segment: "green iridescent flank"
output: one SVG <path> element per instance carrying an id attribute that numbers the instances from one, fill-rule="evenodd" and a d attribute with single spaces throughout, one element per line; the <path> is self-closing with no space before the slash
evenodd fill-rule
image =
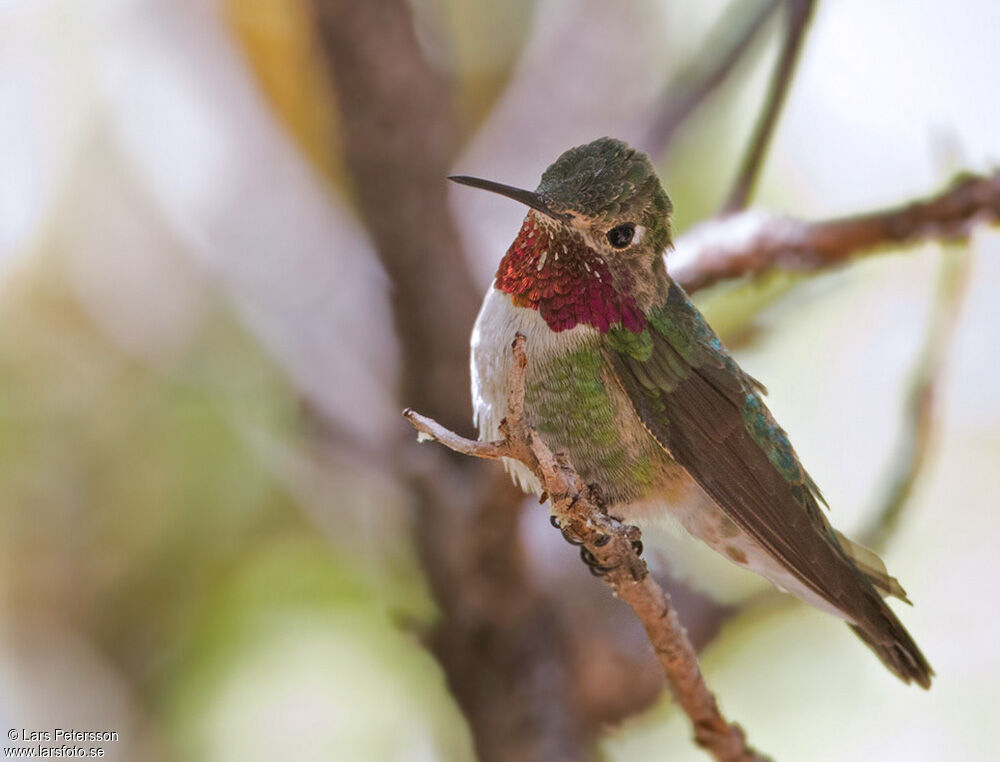
<path id="1" fill-rule="evenodd" d="M 598 446 L 611 445 L 615 439 L 615 428 L 607 393 L 601 380 L 602 365 L 600 354 L 591 350 L 579 350 L 554 360 L 538 380 L 529 384 L 526 393 L 526 401 L 535 412 L 537 419 L 536 425 L 541 433 L 558 434 L 565 433 L 574 438 L 587 438 Z"/>
<path id="2" fill-rule="evenodd" d="M 544 372 L 528 383 L 525 402 L 534 412 L 536 429 L 541 433 L 551 437 L 557 448 L 575 441 L 577 447 L 586 447 L 586 461 L 591 467 L 624 476 L 634 484 L 649 485 L 654 477 L 654 465 L 648 456 L 628 458 L 620 440 L 620 433 L 613 406 L 603 380 L 604 362 L 599 350 L 583 349 L 553 359 Z"/>
<path id="3" fill-rule="evenodd" d="M 628 464 L 627 478 L 632 484 L 647 485 L 652 483 L 654 476 L 654 466 L 650 457 L 646 456 L 633 461 Z"/>

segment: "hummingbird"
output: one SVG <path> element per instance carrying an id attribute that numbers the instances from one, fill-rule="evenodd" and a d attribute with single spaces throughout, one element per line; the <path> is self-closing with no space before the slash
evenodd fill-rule
<path id="1" fill-rule="evenodd" d="M 512 363 L 510 345 L 518 332 L 527 338 L 525 418 L 553 451 L 564 451 L 583 480 L 596 488 L 610 514 L 639 527 L 645 537 L 664 525 L 677 526 L 733 563 L 762 576 L 780 589 L 842 619 L 899 679 L 929 688 L 933 671 L 913 639 L 883 598 L 891 595 L 907 602 L 905 592 L 877 555 L 834 530 L 820 506 L 824 499 L 765 404 L 765 388 L 739 366 L 684 291 L 668 274 L 664 259 L 671 246 L 672 205 L 648 156 L 619 140 L 605 137 L 567 151 L 545 170 L 534 192 L 466 175 L 450 177 L 454 182 L 500 194 L 529 207 L 519 232 L 501 260 L 471 335 L 472 398 L 480 440 L 496 440 L 506 408 L 507 382 Z M 524 491 L 542 494 L 541 483 L 525 465 L 509 460 L 504 465 Z"/>

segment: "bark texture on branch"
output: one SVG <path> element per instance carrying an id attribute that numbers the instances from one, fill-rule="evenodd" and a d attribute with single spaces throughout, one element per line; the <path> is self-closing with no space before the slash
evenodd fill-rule
<path id="1" fill-rule="evenodd" d="M 726 280 L 757 276 L 775 269 L 803 272 L 816 271 L 842 264 L 863 253 L 881 248 L 911 245 L 928 240 L 957 240 L 966 238 L 975 225 L 1000 221 L 1000 175 L 1000 171 L 987 175 L 967 175 L 940 193 L 896 207 L 824 221 L 811 222 L 771 215 L 755 210 L 705 221 L 678 238 L 674 254 L 668 256 L 668 266 L 673 277 L 690 293 Z"/>
<path id="2" fill-rule="evenodd" d="M 696 742 L 721 762 L 749 762 L 767 759 L 748 746 L 742 728 L 725 720 L 701 673 L 694 650 L 672 607 L 668 596 L 652 577 L 636 549 L 640 530 L 610 517 L 564 455 L 555 455 L 525 421 L 524 406 L 526 354 L 524 336 L 519 334 L 512 347 L 515 359 L 508 385 L 507 413 L 500 427 L 504 438 L 499 442 L 483 443 L 461 437 L 435 421 L 407 408 L 403 413 L 417 431 L 459 453 L 486 459 L 513 458 L 531 468 L 547 493 L 556 522 L 568 539 L 585 547 L 595 559 L 597 566 L 607 570 L 603 577 L 615 595 L 631 607 L 642 624 L 666 675 L 668 683 L 678 703 L 690 718 Z"/>

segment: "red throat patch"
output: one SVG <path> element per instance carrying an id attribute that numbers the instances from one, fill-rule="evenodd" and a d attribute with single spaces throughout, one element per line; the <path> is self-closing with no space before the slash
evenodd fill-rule
<path id="1" fill-rule="evenodd" d="M 515 306 L 535 308 L 553 331 L 563 331 L 582 323 L 593 327 L 604 334 L 617 322 L 637 334 L 645 328 L 646 320 L 631 296 L 616 289 L 612 274 L 603 258 L 587 246 L 580 235 L 536 222 L 534 213 L 528 213 L 517 237 L 501 261 L 496 276 L 496 288 L 512 296 Z"/>

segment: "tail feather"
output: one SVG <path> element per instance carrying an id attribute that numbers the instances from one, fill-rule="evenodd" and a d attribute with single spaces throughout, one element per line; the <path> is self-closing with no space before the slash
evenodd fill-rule
<path id="1" fill-rule="evenodd" d="M 854 624 L 848 624 L 862 641 L 877 655 L 884 665 L 906 683 L 915 682 L 926 690 L 930 687 L 933 671 L 926 659 L 906 629 L 881 597 L 896 597 L 911 605 L 904 590 L 896 578 L 889 574 L 884 563 L 878 555 L 833 529 L 843 551 L 870 584 L 869 594 L 864 596 L 866 603 L 854 611 Z"/>
<path id="2" fill-rule="evenodd" d="M 915 682 L 925 689 L 929 689 L 934 672 L 926 659 L 907 631 L 891 611 L 885 606 L 886 621 L 887 627 L 881 627 L 876 635 L 871 629 L 853 624 L 848 625 L 858 636 L 879 658 L 890 670 L 906 683 Z"/>
<path id="3" fill-rule="evenodd" d="M 895 597 L 912 606 L 911 602 L 907 597 L 906 592 L 897 579 L 889 574 L 883 561 L 877 554 L 865 547 L 851 540 L 834 528 L 835 534 L 843 550 L 854 562 L 857 567 L 869 580 L 881 595 Z"/>

